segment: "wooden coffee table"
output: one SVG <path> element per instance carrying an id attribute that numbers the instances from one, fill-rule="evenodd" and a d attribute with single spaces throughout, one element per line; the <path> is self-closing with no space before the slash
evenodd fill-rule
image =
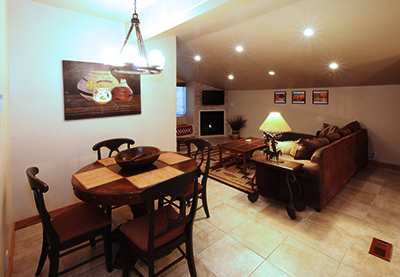
<path id="1" fill-rule="evenodd" d="M 262 149 L 266 147 L 265 140 L 261 138 L 249 137 L 220 144 L 219 145 L 219 166 L 222 167 L 222 151 L 227 150 L 235 154 L 243 159 L 243 166 L 244 174 L 247 174 L 247 159 L 251 157 L 255 150 Z"/>

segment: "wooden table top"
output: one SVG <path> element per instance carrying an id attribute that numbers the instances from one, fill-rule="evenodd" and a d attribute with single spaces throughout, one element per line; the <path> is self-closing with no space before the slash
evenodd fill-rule
<path id="1" fill-rule="evenodd" d="M 220 148 L 230 150 L 241 153 L 245 153 L 257 150 L 266 146 L 265 141 L 266 140 L 262 138 L 248 137 L 247 138 L 243 138 L 236 140 L 231 141 L 224 143 L 218 145 Z"/>
<path id="2" fill-rule="evenodd" d="M 196 162 L 193 158 L 174 152 L 162 152 L 158 160 L 149 166 L 132 170 L 126 170 L 121 168 L 115 161 L 114 157 L 99 160 L 84 167 L 77 171 L 72 177 L 71 181 L 75 195 L 81 200 L 90 203 L 94 203 L 107 206 L 118 205 L 130 205 L 143 203 L 139 196 L 140 191 L 147 187 L 195 169 L 197 166 Z"/>

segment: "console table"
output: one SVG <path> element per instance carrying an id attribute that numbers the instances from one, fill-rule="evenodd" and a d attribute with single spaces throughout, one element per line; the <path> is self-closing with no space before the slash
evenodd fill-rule
<path id="1" fill-rule="evenodd" d="M 254 162 L 256 166 L 256 171 L 253 178 L 252 187 L 254 193 L 248 195 L 248 199 L 253 203 L 259 199 L 259 195 L 271 197 L 283 201 L 287 202 L 286 209 L 289 216 L 292 220 L 297 218 L 295 210 L 302 211 L 305 209 L 305 205 L 297 200 L 301 195 L 301 187 L 294 174 L 302 169 L 303 165 L 304 164 L 285 160 L 281 163 L 277 163 L 266 159 L 264 155 L 258 155 L 249 159 Z M 297 190 L 298 194 L 294 199 L 293 194 L 294 184 L 297 184 Z M 284 173 L 280 176 L 284 176 L 284 180 L 277 178 L 277 181 L 275 178 L 279 172 Z M 287 193 L 289 196 L 289 200 L 285 201 L 287 198 Z M 255 177 L 255 183 L 253 182 Z M 283 182 L 287 184 L 282 184 Z"/>

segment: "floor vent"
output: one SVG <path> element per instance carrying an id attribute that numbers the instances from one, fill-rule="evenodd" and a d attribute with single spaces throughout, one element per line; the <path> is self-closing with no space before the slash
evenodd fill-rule
<path id="1" fill-rule="evenodd" d="M 378 239 L 377 238 L 373 238 L 369 252 L 371 254 L 390 262 L 392 251 L 392 244 Z"/>

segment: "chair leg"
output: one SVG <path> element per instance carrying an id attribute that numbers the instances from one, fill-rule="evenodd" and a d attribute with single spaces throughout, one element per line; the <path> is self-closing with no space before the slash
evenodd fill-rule
<path id="1" fill-rule="evenodd" d="M 49 257 L 50 263 L 49 272 L 48 276 L 51 277 L 55 276 L 54 277 L 58 275 L 59 263 L 59 253 L 58 249 L 54 249 L 50 251 Z"/>
<path id="2" fill-rule="evenodd" d="M 121 247 L 122 259 L 122 277 L 129 277 L 129 272 L 130 268 L 129 263 L 129 258 L 127 242 L 126 241 L 124 237 L 120 246 Z"/>
<path id="3" fill-rule="evenodd" d="M 210 216 L 207 200 L 207 196 L 206 191 L 204 188 L 201 193 L 202 204 L 207 218 L 210 218 Z"/>
<path id="4" fill-rule="evenodd" d="M 155 275 L 154 259 L 154 257 L 150 257 L 148 261 L 148 276 L 150 277 L 154 277 Z"/>
<path id="5" fill-rule="evenodd" d="M 193 248 L 193 244 L 192 239 L 190 241 L 186 243 L 186 247 L 187 259 L 190 275 L 192 277 L 197 277 L 197 272 L 196 272 L 194 256 Z"/>
<path id="6" fill-rule="evenodd" d="M 111 227 L 109 227 L 105 233 L 104 236 L 104 242 L 105 260 L 107 270 L 109 273 L 113 271 L 112 256 L 111 237 Z"/>
<path id="7" fill-rule="evenodd" d="M 35 276 L 40 275 L 44 265 L 47 258 L 48 252 L 48 244 L 47 239 L 45 234 L 43 232 L 43 235 L 42 248 L 40 257 L 37 269 L 35 275 Z"/>

